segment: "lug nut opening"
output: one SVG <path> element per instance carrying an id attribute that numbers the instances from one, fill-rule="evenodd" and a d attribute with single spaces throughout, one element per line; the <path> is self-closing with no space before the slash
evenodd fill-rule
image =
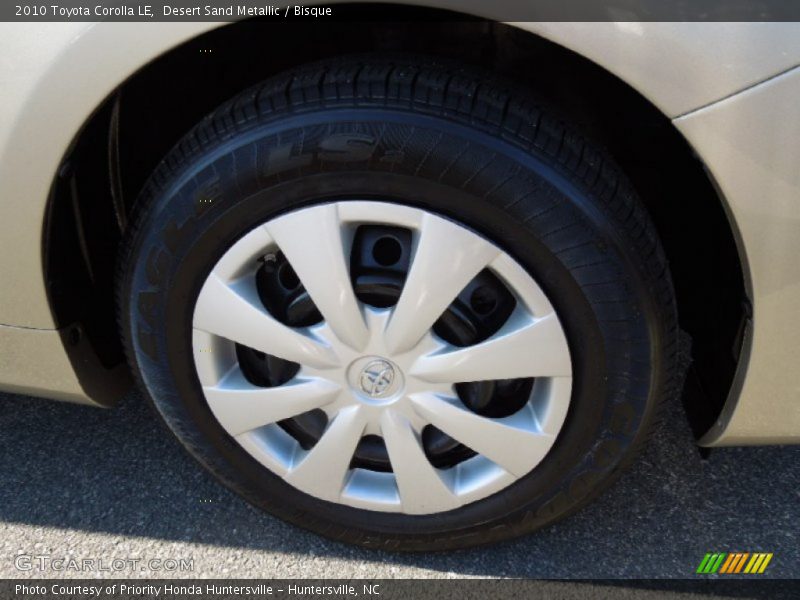
<path id="1" fill-rule="evenodd" d="M 294 270 L 288 262 L 284 262 L 279 266 L 278 276 L 280 284 L 287 290 L 295 290 L 300 284 L 299 279 Z"/>
<path id="2" fill-rule="evenodd" d="M 481 315 L 487 315 L 495 309 L 498 303 L 497 297 L 488 286 L 482 286 L 475 289 L 472 293 L 470 299 L 470 305 L 475 312 Z"/>
<path id="3" fill-rule="evenodd" d="M 377 240 L 373 246 L 372 251 L 373 257 L 377 263 L 383 266 L 390 266 L 398 263 L 402 256 L 403 249 L 401 244 L 395 237 L 385 236 Z"/>

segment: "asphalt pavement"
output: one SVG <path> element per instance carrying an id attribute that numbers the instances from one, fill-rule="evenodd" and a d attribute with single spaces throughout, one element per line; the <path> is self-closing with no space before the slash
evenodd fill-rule
<path id="1" fill-rule="evenodd" d="M 444 554 L 391 554 L 364 550 L 329 541 L 285 524 L 251 507 L 206 474 L 167 432 L 137 393 L 131 393 L 116 409 L 104 410 L 0 393 L 0 573 L 0 577 L 93 577 L 107 574 L 40 569 L 36 557 L 72 559 L 139 560 L 135 570 L 116 573 L 124 577 L 276 577 L 416 578 L 420 577 L 605 578 L 691 578 L 706 552 L 774 552 L 774 557 L 763 577 L 788 578 L 800 576 L 800 550 L 797 543 L 800 518 L 800 447 L 757 447 L 714 450 L 708 459 L 701 459 L 680 406 L 673 407 L 650 445 L 632 468 L 600 499 L 571 518 L 516 541 L 482 549 Z M 188 561 L 192 570 L 167 572 L 150 566 L 152 561 Z"/>

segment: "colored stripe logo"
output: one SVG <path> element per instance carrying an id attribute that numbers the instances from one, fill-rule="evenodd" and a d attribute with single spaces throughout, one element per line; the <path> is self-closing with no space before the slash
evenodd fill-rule
<path id="1" fill-rule="evenodd" d="M 701 574 L 759 574 L 764 573 L 773 556 L 773 553 L 707 553 L 697 568 L 696 573 Z"/>

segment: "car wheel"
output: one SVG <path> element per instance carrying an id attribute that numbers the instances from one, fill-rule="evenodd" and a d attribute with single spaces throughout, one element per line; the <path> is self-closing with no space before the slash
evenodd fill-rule
<path id="1" fill-rule="evenodd" d="M 331 538 L 373 547 L 407 550 L 444 550 L 492 542 L 529 532 L 571 512 L 597 494 L 632 457 L 649 435 L 660 405 L 675 392 L 677 324 L 669 272 L 652 223 L 612 160 L 516 86 L 481 72 L 433 61 L 355 58 L 303 67 L 246 91 L 209 115 L 170 152 L 147 183 L 122 250 L 118 288 L 120 323 L 132 368 L 166 424 L 205 467 L 248 501 L 281 518 Z"/>

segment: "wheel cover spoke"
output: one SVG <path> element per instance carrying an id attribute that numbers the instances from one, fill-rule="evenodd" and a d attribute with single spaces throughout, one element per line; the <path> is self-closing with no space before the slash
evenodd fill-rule
<path id="1" fill-rule="evenodd" d="M 501 252 L 497 248 L 466 229 L 437 216 L 426 214 L 422 221 L 419 237 L 409 273 L 399 301 L 395 308 L 386 333 L 387 347 L 394 352 L 403 352 L 413 346 L 433 325 L 463 288 Z"/>
<path id="2" fill-rule="evenodd" d="M 465 348 L 451 347 L 420 358 L 411 369 L 411 373 L 432 382 L 463 382 L 532 377 L 561 377 L 571 375 L 571 362 L 566 340 L 555 313 L 533 320 L 526 317 L 512 318 L 509 323 L 493 336 L 481 343 Z"/>
<path id="3" fill-rule="evenodd" d="M 332 382 L 320 379 L 306 380 L 298 380 L 277 388 L 263 388 L 254 386 L 247 381 L 240 372 L 233 372 L 217 385 L 203 387 L 205 396 L 214 415 L 231 435 L 235 436 L 327 405 L 339 395 L 341 388 Z"/>
<path id="4" fill-rule="evenodd" d="M 228 285 L 213 272 L 206 281 L 198 297 L 195 309 L 193 327 L 267 353 L 292 361 L 319 367 L 331 366 L 337 364 L 337 358 L 328 348 L 307 336 L 282 324 L 269 314 L 264 308 L 259 306 L 255 289 L 248 286 L 237 286 Z"/>
<path id="5" fill-rule="evenodd" d="M 357 300 L 350 282 L 348 262 L 345 256 L 350 244 L 343 234 L 336 203 L 313 209 L 294 212 L 277 219 L 266 227 L 286 257 L 326 321 L 340 339 L 355 348 L 363 349 L 369 335 Z"/>
<path id="6" fill-rule="evenodd" d="M 478 415 L 459 405 L 456 399 L 449 401 L 432 394 L 419 394 L 411 397 L 417 411 L 438 428 L 475 451 L 483 455 L 516 476 L 522 476 L 531 469 L 531 465 L 540 462 L 551 446 L 552 436 L 532 429 L 536 424 L 532 419 L 515 417 L 503 419 L 492 419 Z"/>
<path id="7" fill-rule="evenodd" d="M 388 409 L 381 418 L 381 430 L 396 479 L 402 505 L 403 511 L 409 514 L 427 514 L 433 512 L 440 512 L 456 508 L 462 504 L 425 455 L 419 438 L 409 422 L 402 414 Z"/>
<path id="8" fill-rule="evenodd" d="M 363 412 L 356 405 L 340 411 L 329 425 L 325 432 L 313 448 L 302 456 L 298 463 L 285 478 L 288 482 L 305 491 L 321 498 L 332 501 L 338 500 L 345 485 L 350 463 L 356 447 L 364 431 L 365 423 Z"/>

